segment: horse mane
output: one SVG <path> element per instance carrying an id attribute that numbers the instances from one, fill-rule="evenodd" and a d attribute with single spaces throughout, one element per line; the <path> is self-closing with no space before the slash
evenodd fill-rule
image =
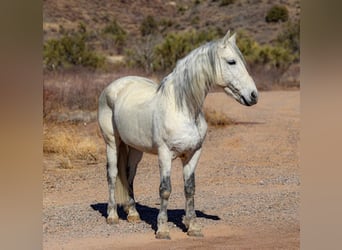
<path id="1" fill-rule="evenodd" d="M 169 95 L 166 86 L 169 84 L 173 84 L 174 88 L 175 100 L 176 107 L 182 110 L 186 107 L 191 116 L 196 119 L 201 111 L 201 110 L 205 97 L 216 80 L 218 66 L 220 63 L 218 62 L 217 47 L 218 42 L 209 42 L 194 50 L 185 57 L 177 62 L 176 66 L 172 72 L 162 80 L 157 90 L 159 92 L 165 95 Z"/>

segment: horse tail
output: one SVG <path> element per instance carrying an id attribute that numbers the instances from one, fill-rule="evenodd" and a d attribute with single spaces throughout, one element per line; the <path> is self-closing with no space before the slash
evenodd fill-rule
<path id="1" fill-rule="evenodd" d="M 129 186 L 127 174 L 128 162 L 128 148 L 126 144 L 122 142 L 121 142 L 119 146 L 118 155 L 117 168 L 118 166 L 118 173 L 116 178 L 115 187 L 115 200 L 117 204 L 121 204 L 122 205 L 128 203 L 129 199 L 129 192 L 128 194 Z"/>

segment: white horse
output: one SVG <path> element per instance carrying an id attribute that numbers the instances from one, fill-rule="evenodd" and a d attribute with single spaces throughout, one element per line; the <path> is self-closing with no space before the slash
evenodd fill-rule
<path id="1" fill-rule="evenodd" d="M 251 106 L 257 103 L 258 93 L 254 82 L 246 70 L 244 60 L 235 42 L 235 34 L 231 36 L 229 30 L 226 35 L 220 40 L 208 43 L 194 50 L 187 56 L 179 61 L 172 73 L 165 77 L 159 85 L 149 79 L 133 76 L 123 77 L 113 82 L 104 89 L 99 98 L 98 121 L 106 144 L 107 162 L 107 177 L 109 189 L 109 195 L 107 224 L 118 223 L 117 204 L 122 204 L 127 214 L 128 221 L 133 222 L 141 220 L 134 204 L 133 181 L 136 173 L 137 165 L 140 161 L 144 152 L 158 155 L 160 175 L 160 186 L 159 191 L 161 203 L 157 221 L 157 227 L 156 238 L 169 239 L 167 208 L 168 200 L 171 193 L 171 185 L 170 176 L 172 160 L 178 157 L 182 159 L 183 167 L 184 189 L 186 201 L 183 222 L 188 230 L 187 234 L 191 236 L 202 236 L 201 229 L 196 220 L 194 205 L 195 183 L 195 169 L 200 156 L 202 145 L 206 135 L 207 127 L 202 110 L 203 102 L 211 87 L 217 85 L 243 105 Z"/>

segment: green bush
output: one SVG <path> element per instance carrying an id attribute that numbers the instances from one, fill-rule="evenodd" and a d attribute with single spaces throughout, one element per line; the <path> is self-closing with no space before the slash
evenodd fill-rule
<path id="1" fill-rule="evenodd" d="M 269 9 L 267 13 L 265 18 L 266 22 L 277 22 L 281 21 L 284 22 L 288 20 L 289 16 L 289 14 L 287 8 L 284 6 L 279 5 L 275 5 Z"/>
<path id="2" fill-rule="evenodd" d="M 86 42 L 87 38 L 87 32 L 85 26 L 81 24 L 78 31 L 70 34 L 65 33 L 60 39 L 52 39 L 48 40 L 44 43 L 43 54 L 43 61 L 44 67 L 50 70 L 55 70 L 61 68 L 68 68 L 74 66 L 81 66 L 93 68 L 101 68 L 104 64 L 104 58 L 94 53 L 88 46 Z"/>
<path id="3" fill-rule="evenodd" d="M 254 40 L 249 36 L 248 36 L 246 32 L 241 30 L 241 31 L 238 32 L 237 37 L 237 45 L 239 48 L 245 59 L 248 63 L 253 63 L 257 61 L 258 52 L 260 48 L 260 45 Z"/>
<path id="4" fill-rule="evenodd" d="M 247 62 L 252 65 L 256 64 L 269 65 L 276 68 L 281 69 L 285 69 L 295 60 L 295 56 L 293 54 L 290 49 L 280 44 L 272 45 L 274 46 L 268 45 L 261 45 L 247 35 L 247 33 L 243 31 L 239 31 L 237 40 L 237 44 L 239 48 L 244 56 Z"/>
<path id="5" fill-rule="evenodd" d="M 119 51 L 119 53 L 125 44 L 127 36 L 127 32 L 119 25 L 115 19 L 107 25 L 103 30 L 103 34 L 104 34 L 106 38 L 108 38 Z"/>
<path id="6" fill-rule="evenodd" d="M 297 61 L 299 59 L 300 49 L 300 23 L 301 22 L 298 21 L 294 22 L 287 22 L 283 31 L 278 35 L 277 40 L 278 44 L 292 51 Z"/>
<path id="7" fill-rule="evenodd" d="M 140 28 L 141 35 L 144 36 L 152 34 L 155 34 L 158 30 L 158 24 L 156 20 L 152 16 L 148 15 L 142 22 Z"/>
<path id="8" fill-rule="evenodd" d="M 288 49 L 285 48 L 280 46 L 272 46 L 266 45 L 260 47 L 258 53 L 256 62 L 260 62 L 261 64 L 270 65 L 276 68 L 285 69 L 289 66 L 294 59 L 293 56 Z"/>

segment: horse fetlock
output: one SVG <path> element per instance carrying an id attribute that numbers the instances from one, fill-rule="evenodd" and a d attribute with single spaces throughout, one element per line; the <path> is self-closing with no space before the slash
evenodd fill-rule
<path id="1" fill-rule="evenodd" d="M 131 203 L 129 203 L 125 204 L 123 208 L 127 215 L 127 221 L 133 223 L 137 223 L 141 221 L 140 216 L 136 209 L 134 201 Z"/>
<path id="2" fill-rule="evenodd" d="M 127 217 L 127 221 L 133 223 L 139 223 L 141 221 L 139 213 L 136 211 L 135 207 L 131 207 L 133 208 L 129 209 Z"/>
<path id="3" fill-rule="evenodd" d="M 188 229 L 190 225 L 190 220 L 192 219 L 186 216 L 183 216 L 182 221 L 182 222 L 186 227 Z"/>

